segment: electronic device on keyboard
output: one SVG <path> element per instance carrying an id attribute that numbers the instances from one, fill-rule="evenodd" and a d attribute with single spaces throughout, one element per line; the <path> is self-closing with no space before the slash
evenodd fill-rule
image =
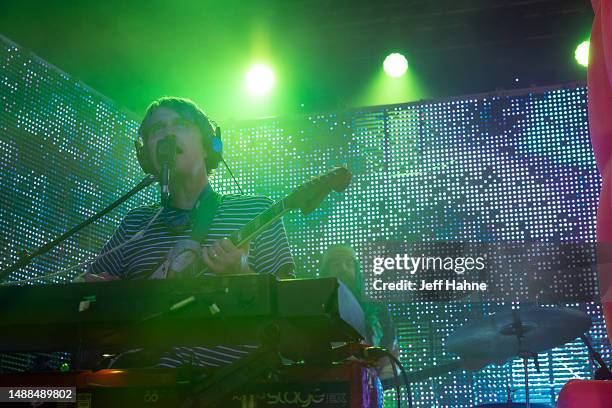
<path id="1" fill-rule="evenodd" d="M 134 347 L 148 347 L 163 348 L 168 346 L 258 343 L 268 336 L 276 337 L 281 351 L 304 354 L 312 352 L 330 342 L 359 340 L 366 333 L 363 311 L 350 291 L 334 278 L 283 280 L 267 275 L 229 275 L 215 277 L 136 281 L 122 281 L 15 287 L 0 287 L 0 324 L 3 334 L 0 343 L 0 352 L 33 351 L 67 351 L 85 348 L 111 352 Z"/>

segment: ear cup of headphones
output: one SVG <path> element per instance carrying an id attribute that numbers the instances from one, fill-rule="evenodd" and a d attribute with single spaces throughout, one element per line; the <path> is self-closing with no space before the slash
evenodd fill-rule
<path id="1" fill-rule="evenodd" d="M 221 131 L 220 127 L 217 126 L 215 130 L 215 134 L 212 140 L 212 145 L 213 151 L 214 151 L 220 156 L 222 152 L 222 149 L 223 145 L 221 139 Z"/>
<path id="2" fill-rule="evenodd" d="M 215 123 L 211 121 L 210 129 L 214 129 L 213 133 L 203 137 L 203 142 L 204 148 L 207 153 L 206 164 L 206 168 L 209 172 L 217 168 L 219 164 L 222 159 L 222 150 L 221 131 L 219 127 Z"/>
<path id="3" fill-rule="evenodd" d="M 221 140 L 221 130 L 219 126 L 216 126 L 215 130 L 214 135 L 211 136 L 210 144 L 211 148 L 210 154 L 211 168 L 217 168 L 220 161 L 221 161 L 223 144 Z"/>

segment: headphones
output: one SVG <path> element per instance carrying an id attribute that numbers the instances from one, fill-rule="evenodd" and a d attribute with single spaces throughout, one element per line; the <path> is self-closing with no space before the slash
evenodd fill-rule
<path id="1" fill-rule="evenodd" d="M 218 167 L 220 161 L 222 161 L 222 149 L 223 145 L 221 139 L 221 131 L 219 126 L 210 119 L 204 117 L 202 118 L 196 118 L 195 123 L 202 135 L 202 143 L 204 148 L 207 153 L 206 164 L 206 170 L 210 175 L 210 172 Z M 151 174 L 159 177 L 150 158 L 144 139 L 142 124 L 139 128 L 137 137 L 134 141 L 134 145 L 137 159 L 142 170 L 147 174 Z M 205 119 L 205 124 L 212 132 L 203 132 L 203 126 L 200 126 Z"/>

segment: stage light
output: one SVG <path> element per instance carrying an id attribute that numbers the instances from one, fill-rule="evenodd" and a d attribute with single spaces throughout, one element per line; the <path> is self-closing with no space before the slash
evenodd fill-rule
<path id="1" fill-rule="evenodd" d="M 579 44 L 576 48 L 575 53 L 575 58 L 578 63 L 579 64 L 585 67 L 589 66 L 588 65 L 589 55 L 589 41 L 583 41 L 583 42 Z"/>
<path id="2" fill-rule="evenodd" d="M 389 76 L 394 77 L 400 77 L 406 73 L 408 67 L 408 63 L 406 59 L 402 54 L 396 53 L 392 53 L 385 58 L 383 65 L 385 71 Z"/>
<path id="3" fill-rule="evenodd" d="M 275 83 L 275 77 L 271 68 L 262 64 L 256 64 L 249 69 L 246 75 L 246 85 L 249 92 L 259 95 L 263 95 L 269 92 L 273 87 Z"/>

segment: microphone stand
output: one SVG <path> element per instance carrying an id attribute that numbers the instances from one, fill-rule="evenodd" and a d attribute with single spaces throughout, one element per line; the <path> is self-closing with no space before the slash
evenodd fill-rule
<path id="1" fill-rule="evenodd" d="M 0 272 L 0 283 L 10 274 L 30 264 L 33 259 L 49 251 L 74 234 L 102 217 L 143 189 L 156 181 L 156 177 L 149 174 L 137 185 L 108 206 L 58 237 L 36 249 L 31 252 L 22 251 L 18 260 L 12 265 Z"/>
<path id="2" fill-rule="evenodd" d="M 156 150 L 158 161 L 161 167 L 161 177 L 160 181 L 161 199 L 162 206 L 166 206 L 168 203 L 170 195 L 170 183 L 171 173 L 174 169 L 176 158 L 176 151 L 177 147 L 176 142 L 176 135 L 171 134 L 157 142 Z"/>

